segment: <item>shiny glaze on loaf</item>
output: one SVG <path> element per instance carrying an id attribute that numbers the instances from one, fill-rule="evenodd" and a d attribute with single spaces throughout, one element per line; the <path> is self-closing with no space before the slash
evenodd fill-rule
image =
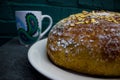
<path id="1" fill-rule="evenodd" d="M 49 47 L 51 51 L 55 52 L 57 51 L 61 51 L 64 49 L 65 52 L 64 52 L 66 56 L 71 53 L 74 57 L 77 54 L 81 54 L 81 51 L 87 50 L 89 55 L 92 57 L 90 58 L 95 58 L 97 62 L 98 61 L 104 62 L 104 61 L 108 62 L 113 61 L 120 61 L 120 14 L 118 13 L 106 11 L 94 11 L 90 12 L 84 11 L 81 13 L 71 15 L 68 17 L 64 19 L 57 23 L 54 27 L 50 32 L 48 39 L 48 47 Z M 99 58 L 98 56 L 99 54 Z M 75 52 L 72 52 L 73 51 Z"/>

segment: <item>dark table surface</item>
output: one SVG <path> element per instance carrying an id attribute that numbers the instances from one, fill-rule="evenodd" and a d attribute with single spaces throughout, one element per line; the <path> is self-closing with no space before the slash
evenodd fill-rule
<path id="1" fill-rule="evenodd" d="M 17 38 L 15 38 L 13 39 L 1 46 L 0 47 L 0 80 L 51 80 L 49 79 L 35 70 L 31 65 L 28 60 L 27 53 L 29 49 L 29 47 L 26 47 L 20 44 Z"/>

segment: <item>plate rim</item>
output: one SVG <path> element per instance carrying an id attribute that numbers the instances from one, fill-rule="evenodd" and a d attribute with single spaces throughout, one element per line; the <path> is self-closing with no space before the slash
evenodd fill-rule
<path id="1" fill-rule="evenodd" d="M 54 78 L 50 75 L 46 75 L 46 73 L 41 70 L 38 69 L 40 68 L 38 68 L 33 64 L 35 63 L 31 60 L 31 56 L 29 56 L 33 53 L 30 52 L 34 46 L 38 45 L 40 43 L 45 40 L 47 41 L 47 38 L 45 38 L 36 42 L 29 48 L 28 52 L 27 56 L 28 54 L 28 60 L 30 64 L 31 64 L 34 69 L 46 77 L 51 80 L 58 80 Z"/>

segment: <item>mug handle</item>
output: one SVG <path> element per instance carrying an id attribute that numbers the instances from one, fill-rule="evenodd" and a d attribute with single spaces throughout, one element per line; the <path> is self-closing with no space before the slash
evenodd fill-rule
<path id="1" fill-rule="evenodd" d="M 48 26 L 45 30 L 46 31 L 43 31 L 40 35 L 39 39 L 45 35 L 52 26 L 53 22 L 52 18 L 48 15 L 42 15 L 42 20 L 45 18 L 47 18 L 51 21 L 50 22 Z M 43 21 L 41 21 L 41 22 L 42 22 Z"/>

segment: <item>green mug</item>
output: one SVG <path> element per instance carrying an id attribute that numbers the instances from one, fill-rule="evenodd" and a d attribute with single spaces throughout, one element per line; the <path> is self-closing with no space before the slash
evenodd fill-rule
<path id="1" fill-rule="evenodd" d="M 52 27 L 53 21 L 51 17 L 52 16 L 46 15 L 42 15 L 42 12 L 40 11 L 15 11 L 16 23 L 17 28 L 18 36 L 20 43 L 26 45 L 30 45 L 41 39 L 50 29 Z M 42 22 L 44 18 L 48 18 L 49 20 L 49 24 L 47 28 L 43 31 L 42 30 Z"/>

